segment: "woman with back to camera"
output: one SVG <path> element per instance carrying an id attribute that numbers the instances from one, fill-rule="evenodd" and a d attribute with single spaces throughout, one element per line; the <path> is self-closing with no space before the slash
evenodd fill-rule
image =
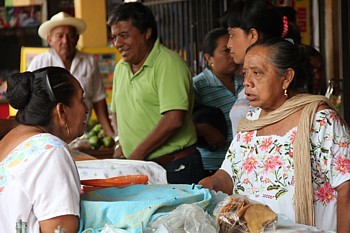
<path id="1" fill-rule="evenodd" d="M 8 85 L 6 96 L 10 105 L 17 110 L 16 119 L 19 124 L 6 135 L 0 142 L 0 217 L 1 221 L 0 232 L 14 233 L 16 229 L 16 223 L 20 220 L 27 223 L 28 232 L 52 233 L 59 226 L 65 229 L 66 233 L 76 233 L 78 229 L 80 183 L 78 173 L 67 144 L 77 137 L 82 135 L 84 131 L 87 108 L 84 102 L 83 91 L 78 81 L 64 68 L 54 67 L 46 67 L 33 72 L 29 72 L 13 74 L 8 80 Z"/>
<path id="2" fill-rule="evenodd" d="M 301 56 L 297 46 L 283 39 L 260 40 L 248 49 L 243 68 L 245 93 L 252 106 L 256 107 L 239 123 L 238 132 L 232 142 L 220 170 L 213 175 L 200 181 L 203 186 L 217 191 L 221 190 L 229 194 L 236 193 L 269 205 L 276 213 L 283 214 L 293 221 L 308 225 L 313 225 L 320 229 L 341 232 L 348 232 L 350 228 L 350 169 L 350 141 L 349 130 L 327 98 L 322 96 L 306 94 L 302 94 L 297 90 L 304 85 L 303 75 L 307 72 L 304 66 L 306 58 Z"/>

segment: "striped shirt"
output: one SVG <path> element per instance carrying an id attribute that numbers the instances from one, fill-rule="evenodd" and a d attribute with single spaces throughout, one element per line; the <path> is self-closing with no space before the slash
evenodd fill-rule
<path id="1" fill-rule="evenodd" d="M 243 89 L 243 77 L 238 75 L 233 77 L 236 91 L 236 95 L 226 88 L 210 69 L 206 68 L 205 70 L 193 78 L 193 83 L 194 89 L 196 93 L 196 104 L 211 106 L 219 108 L 224 114 L 226 121 L 228 137 L 227 138 L 225 147 L 214 152 L 202 148 L 198 148 L 202 156 L 203 163 L 206 170 L 216 170 L 220 168 L 222 163 L 224 159 L 228 148 L 233 138 L 231 121 L 229 115 L 230 110 L 236 101 L 238 97 L 238 93 Z"/>

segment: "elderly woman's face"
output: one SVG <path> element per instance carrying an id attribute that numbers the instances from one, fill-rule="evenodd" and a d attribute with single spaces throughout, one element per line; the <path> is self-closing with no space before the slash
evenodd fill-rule
<path id="1" fill-rule="evenodd" d="M 249 51 L 245 57 L 243 68 L 244 80 L 245 91 L 246 97 L 252 106 L 262 108 L 262 110 L 266 112 L 271 111 L 279 107 L 284 103 L 286 99 L 284 95 L 284 88 L 283 83 L 285 79 L 284 76 L 279 75 L 277 69 L 274 65 L 270 63 L 269 57 L 268 48 L 258 46 L 253 48 Z"/>

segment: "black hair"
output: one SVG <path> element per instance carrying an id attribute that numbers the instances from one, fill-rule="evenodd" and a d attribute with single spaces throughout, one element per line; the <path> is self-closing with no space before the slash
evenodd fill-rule
<path id="1" fill-rule="evenodd" d="M 6 97 L 9 103 L 13 108 L 17 109 L 16 120 L 20 123 L 28 125 L 39 125 L 45 127 L 50 123 L 53 108 L 55 107 L 57 103 L 62 103 L 69 106 L 71 105 L 72 97 L 74 96 L 75 92 L 74 86 L 72 80 L 74 78 L 66 69 L 59 67 L 45 67 L 32 72 L 16 73 L 10 76 L 7 81 L 8 86 L 6 94 Z"/>
<path id="2" fill-rule="evenodd" d="M 225 35 L 228 35 L 227 29 L 223 28 L 217 28 L 208 32 L 204 38 L 203 45 L 203 51 L 204 55 L 206 53 L 213 57 L 214 53 L 214 52 L 217 47 L 217 40 L 221 37 Z"/>
<path id="3" fill-rule="evenodd" d="M 307 87 L 309 83 L 311 78 L 307 70 L 307 66 L 309 65 L 308 60 L 303 53 L 300 52 L 298 45 L 295 44 L 285 39 L 281 38 L 272 38 L 260 40 L 253 44 L 247 49 L 247 53 L 253 48 L 259 46 L 268 48 L 268 58 L 269 62 L 277 68 L 279 75 L 283 75 L 288 68 L 292 68 L 295 73 L 293 81 L 289 87 L 294 90 L 301 92 L 305 92 L 309 89 Z"/>
<path id="4" fill-rule="evenodd" d="M 147 29 L 150 28 L 152 29 L 152 33 L 151 38 L 154 43 L 158 37 L 157 25 L 153 14 L 151 10 L 146 6 L 141 3 L 137 2 L 129 2 L 127 3 L 122 3 L 116 6 L 112 11 L 107 23 L 110 26 L 117 23 L 121 21 L 126 21 L 130 20 L 133 26 L 137 28 L 142 33 L 146 32 Z"/>
<path id="5" fill-rule="evenodd" d="M 233 1 L 229 8 L 222 17 L 221 22 L 224 27 L 239 28 L 243 30 L 248 34 L 251 28 L 253 28 L 257 30 L 259 34 L 259 39 L 269 38 L 276 37 L 282 37 L 283 33 L 284 26 L 283 19 L 283 15 L 279 11 L 270 1 L 266 0 L 237 0 Z"/>

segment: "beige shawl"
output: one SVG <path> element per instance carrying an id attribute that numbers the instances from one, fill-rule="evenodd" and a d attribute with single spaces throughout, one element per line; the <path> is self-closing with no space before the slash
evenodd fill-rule
<path id="1" fill-rule="evenodd" d="M 297 223 L 314 226 L 314 214 L 313 195 L 311 170 L 310 151 L 310 131 L 315 114 L 319 105 L 326 104 L 332 109 L 336 110 L 327 97 L 307 94 L 299 94 L 289 99 L 279 108 L 256 120 L 251 121 L 244 118 L 239 122 L 238 129 L 239 132 L 243 132 L 257 130 L 269 125 L 273 124 L 302 109 L 303 109 L 297 128 L 297 132 L 294 143 L 294 164 L 295 186 L 294 201 L 295 215 L 295 219 Z"/>

